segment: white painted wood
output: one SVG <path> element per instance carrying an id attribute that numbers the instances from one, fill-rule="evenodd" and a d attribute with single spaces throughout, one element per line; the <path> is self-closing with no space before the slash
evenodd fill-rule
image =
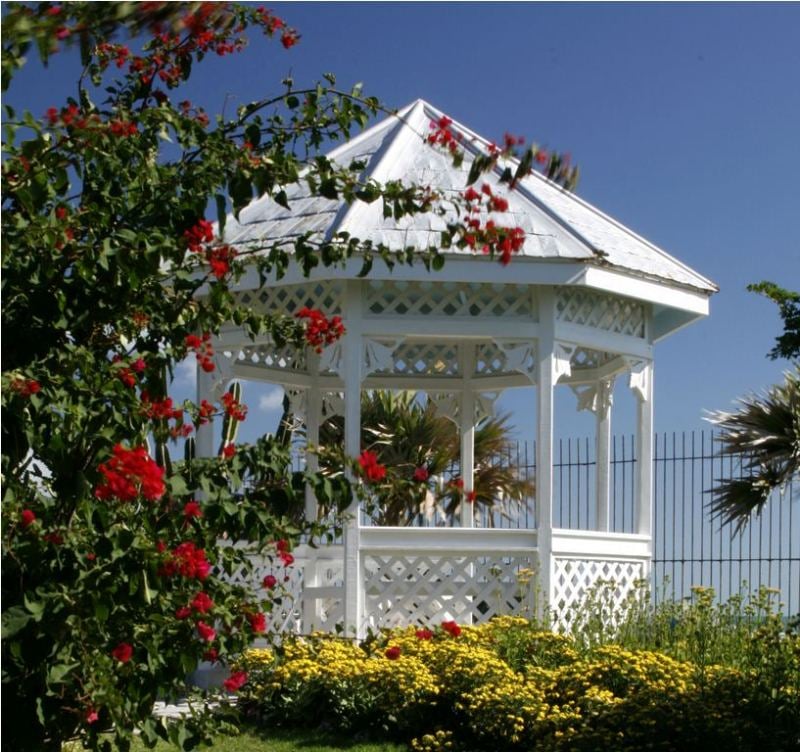
<path id="1" fill-rule="evenodd" d="M 345 413 L 344 446 L 345 453 L 352 458 L 357 458 L 361 451 L 360 403 L 362 368 L 361 292 L 359 281 L 349 281 L 346 286 L 345 309 L 345 320 L 346 333 L 342 341 L 343 357 Z M 348 510 L 349 517 L 344 530 L 344 578 L 345 584 L 344 607 L 344 626 L 346 635 L 358 638 L 362 637 L 363 609 L 363 576 L 360 553 L 360 506 L 355 496 Z"/>
<path id="2" fill-rule="evenodd" d="M 556 328 L 556 336 L 559 341 L 567 342 L 596 350 L 643 357 L 653 357 L 653 347 L 643 339 L 601 330 L 577 324 L 558 322 Z"/>
<path id="3" fill-rule="evenodd" d="M 501 552 L 517 553 L 536 549 L 538 537 L 536 530 L 491 529 L 481 528 L 422 528 L 400 527 L 363 527 L 361 531 L 362 550 L 377 553 L 384 552 L 388 553 L 399 552 L 411 553 L 454 552 L 469 554 L 479 554 L 483 552 Z"/>
<path id="4" fill-rule="evenodd" d="M 195 445 L 197 458 L 209 458 L 215 456 L 214 437 L 214 423 L 209 421 L 205 424 L 196 426 Z M 207 373 L 198 365 L 196 366 L 197 374 L 197 405 L 199 406 L 203 400 L 213 401 L 213 391 L 215 378 L 213 373 Z"/>
<path id="5" fill-rule="evenodd" d="M 465 384 L 461 391 L 460 420 L 460 437 L 461 475 L 464 485 L 461 506 L 461 515 L 460 519 L 462 528 L 474 528 L 474 503 L 467 500 L 468 494 L 474 490 L 474 450 L 475 428 L 475 395 L 469 385 Z M 473 374 L 475 365 L 475 345 L 468 343 L 464 343 L 459 348 L 460 368 L 461 374 Z"/>
<path id="6" fill-rule="evenodd" d="M 306 424 L 306 437 L 307 445 L 315 449 L 319 444 L 319 433 L 322 414 L 322 392 L 318 387 L 309 389 L 307 393 Z M 305 492 L 305 518 L 310 521 L 316 521 L 318 514 L 318 504 L 312 488 L 307 486 Z M 319 468 L 318 456 L 315 451 L 306 453 L 306 465 L 309 472 L 317 472 Z"/>
<path id="7" fill-rule="evenodd" d="M 653 362 L 649 361 L 644 366 L 642 383 L 634 389 L 637 399 L 637 433 L 636 437 L 637 473 L 636 491 L 638 500 L 637 511 L 637 529 L 640 534 L 652 536 L 653 490 L 652 465 L 653 461 Z"/>
<path id="8" fill-rule="evenodd" d="M 648 558 L 650 554 L 651 537 L 647 535 L 614 533 L 595 531 L 589 531 L 555 528 L 552 533 L 551 551 L 553 556 L 566 557 L 606 558 L 614 559 L 637 558 Z"/>
<path id="9" fill-rule="evenodd" d="M 556 359 L 555 348 L 555 299 L 553 290 L 543 288 L 539 293 L 539 317 L 541 333 L 537 348 L 538 357 L 537 370 L 537 441 L 536 445 L 537 461 L 536 494 L 539 551 L 540 557 L 539 586 L 544 598 L 543 608 L 552 601 L 552 517 L 553 475 L 554 379 Z"/>

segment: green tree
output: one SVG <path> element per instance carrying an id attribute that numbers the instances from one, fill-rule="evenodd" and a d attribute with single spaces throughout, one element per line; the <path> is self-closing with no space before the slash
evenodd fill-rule
<path id="1" fill-rule="evenodd" d="M 719 427 L 723 453 L 740 458 L 742 477 L 720 481 L 712 491 L 710 510 L 726 523 L 733 523 L 737 530 L 745 526 L 754 512 L 759 513 L 775 490 L 783 487 L 800 473 L 800 367 L 796 366 L 793 372 L 786 372 L 783 384 L 772 386 L 765 395 L 752 394 L 741 399 L 739 408 L 733 412 L 717 411 L 708 418 Z M 786 290 L 769 281 L 747 286 L 749 291 L 760 293 L 777 303 L 784 325 L 784 332 L 776 338 L 776 345 L 767 356 L 772 359 L 785 358 L 796 361 L 800 355 L 800 294 Z"/>
<path id="2" fill-rule="evenodd" d="M 240 107 L 232 118 L 212 117 L 182 96 L 181 87 L 206 56 L 235 54 L 245 47 L 247 32 L 263 33 L 291 50 L 299 34 L 264 8 L 218 3 L 73 3 L 4 5 L 2 81 L 7 90 L 31 50 L 46 61 L 70 46 L 81 55 L 75 91 L 62 93 L 42 117 L 5 107 L 2 176 L 2 480 L 2 673 L 5 725 L 2 746 L 16 750 L 60 750 L 62 740 L 79 737 L 88 748 L 111 747 L 100 732 L 113 728 L 114 744 L 125 749 L 135 728 L 148 745 L 166 736 L 185 748 L 196 746 L 209 729 L 204 714 L 167 726 L 150 717 L 154 699 L 185 693 L 184 676 L 202 659 L 227 661 L 263 631 L 272 605 L 269 594 L 234 585 L 221 574 L 248 569 L 248 553 L 261 553 L 287 565 L 300 528 L 281 511 L 296 507 L 308 482 L 324 505 L 337 508 L 350 502 L 352 489 L 344 476 L 292 475 L 285 441 L 265 436 L 250 447 L 230 442 L 246 412 L 233 391 L 217 404 L 174 404 L 167 391 L 175 363 L 190 355 L 206 371 L 214 370 L 213 335 L 230 322 L 277 345 L 316 346 L 324 318 L 302 319 L 243 308 L 232 292 L 244 270 L 281 277 L 291 262 L 306 272 L 359 254 L 366 274 L 375 256 L 390 264 L 419 261 L 437 270 L 444 263 L 438 248 L 389 250 L 346 236 L 231 248 L 222 238 L 226 216 L 263 195 L 287 207 L 289 188 L 299 182 L 308 193 L 347 201 L 381 201 L 388 217 L 431 210 L 454 213 L 440 246 L 480 244 L 505 264 L 523 240 L 515 227 L 466 227 L 464 216 L 476 201 L 460 195 L 441 197 L 426 187 L 364 182 L 359 165 L 337 165 L 321 154 L 330 142 L 348 138 L 382 108 L 376 99 L 336 88 L 333 76 L 304 89 L 285 79 L 276 94 Z M 227 440 L 216 458 L 195 458 L 190 433 L 215 418 L 224 420 Z M 427 140 L 460 162 L 464 156 L 443 119 Z M 509 146 L 475 160 L 471 180 L 514 154 Z M 564 186 L 576 175 L 554 154 L 544 169 Z M 507 183 L 529 168 L 537 154 L 528 146 Z M 184 461 L 170 459 L 169 443 L 188 439 Z M 219 236 L 206 218 L 208 205 L 217 206 Z M 233 692 L 247 677 L 236 674 L 226 687 Z"/>

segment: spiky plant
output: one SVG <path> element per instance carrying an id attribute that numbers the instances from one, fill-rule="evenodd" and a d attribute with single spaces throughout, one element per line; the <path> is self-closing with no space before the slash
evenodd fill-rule
<path id="1" fill-rule="evenodd" d="M 383 486 L 376 491 L 375 522 L 385 525 L 410 525 L 420 514 L 429 515 L 437 508 L 449 519 L 455 518 L 464 500 L 462 491 L 456 485 L 446 485 L 442 492 L 431 484 L 414 486 L 412 481 L 416 468 L 425 468 L 431 478 L 455 476 L 459 473 L 460 447 L 459 433 L 454 423 L 436 412 L 433 402 L 420 403 L 413 392 L 372 391 L 363 393 L 361 406 L 362 448 L 375 451 L 381 463 L 392 469 L 394 476 L 408 482 Z M 508 415 L 483 420 L 475 430 L 474 470 L 475 505 L 507 512 L 508 504 L 518 504 L 533 496 L 533 482 L 521 477 L 507 461 L 511 444 Z M 343 421 L 336 416 L 321 427 L 320 442 L 324 447 L 343 446 Z"/>
<path id="2" fill-rule="evenodd" d="M 793 372 L 786 372 L 784 384 L 772 386 L 764 395 L 750 395 L 740 400 L 740 408 L 734 412 L 714 412 L 708 418 L 721 429 L 720 439 L 723 454 L 741 456 L 742 478 L 719 481 L 711 493 L 710 511 L 724 522 L 734 524 L 737 531 L 745 526 L 753 513 L 759 513 L 774 489 L 783 487 L 800 472 L 800 367 Z"/>

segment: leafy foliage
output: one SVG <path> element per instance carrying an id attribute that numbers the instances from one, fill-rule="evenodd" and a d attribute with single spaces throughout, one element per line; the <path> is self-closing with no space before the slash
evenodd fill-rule
<path id="1" fill-rule="evenodd" d="M 747 286 L 749 291 L 758 293 L 777 303 L 785 331 L 776 338 L 776 344 L 769 354 L 770 359 L 785 358 L 791 360 L 800 359 L 800 293 L 787 290 L 771 282 L 764 281 Z"/>

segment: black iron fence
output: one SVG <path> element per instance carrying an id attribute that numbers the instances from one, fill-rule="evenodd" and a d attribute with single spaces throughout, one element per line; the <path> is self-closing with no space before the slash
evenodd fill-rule
<path id="1" fill-rule="evenodd" d="M 773 493 L 760 516 L 754 517 L 739 534 L 732 527 L 711 519 L 708 512 L 709 490 L 720 480 L 740 476 L 741 457 L 723 455 L 716 433 L 710 430 L 655 435 L 653 465 L 654 497 L 654 540 L 653 585 L 656 598 L 685 598 L 694 586 L 712 587 L 721 599 L 763 587 L 778 589 L 787 615 L 800 611 L 800 478 Z M 554 469 L 553 524 L 558 527 L 592 530 L 596 524 L 596 462 L 594 442 L 588 439 L 559 440 L 554 447 Z M 635 441 L 633 436 L 614 436 L 611 447 L 610 490 L 611 530 L 628 533 L 635 532 L 636 471 Z M 502 527 L 536 527 L 532 500 L 510 514 L 482 515 L 479 523 Z M 513 466 L 526 478 L 535 478 L 535 443 L 519 442 L 501 461 Z"/>

